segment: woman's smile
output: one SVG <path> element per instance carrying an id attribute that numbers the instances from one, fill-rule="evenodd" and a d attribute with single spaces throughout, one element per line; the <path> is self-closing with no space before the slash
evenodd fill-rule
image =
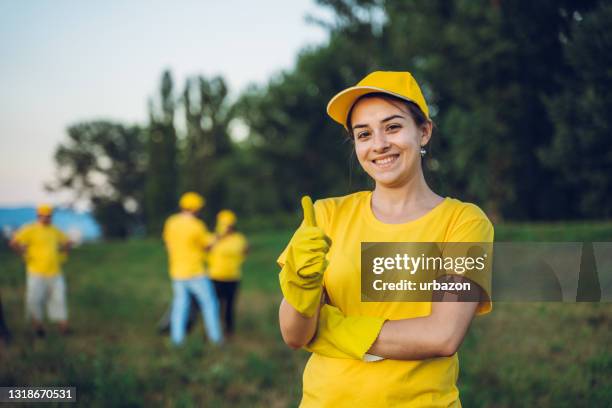
<path id="1" fill-rule="evenodd" d="M 371 161 L 377 168 L 382 169 L 387 169 L 393 166 L 397 161 L 399 157 L 399 154 L 389 154 L 391 155 L 386 155 L 375 159 Z"/>

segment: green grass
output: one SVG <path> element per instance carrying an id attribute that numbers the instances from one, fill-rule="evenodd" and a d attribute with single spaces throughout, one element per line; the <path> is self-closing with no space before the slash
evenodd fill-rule
<path id="1" fill-rule="evenodd" d="M 66 267 L 71 318 L 75 333 L 64 339 L 52 331 L 44 340 L 33 338 L 23 319 L 24 271 L 19 259 L 9 252 L 0 251 L 0 288 L 5 312 L 16 339 L 9 348 L 0 348 L 0 385 L 69 385 L 77 387 L 79 405 L 99 407 L 116 406 L 258 406 L 275 407 L 296 406 L 300 399 L 302 370 L 309 354 L 289 350 L 281 341 L 277 320 L 277 310 L 280 299 L 275 261 L 291 234 L 289 230 L 249 233 L 251 252 L 245 266 L 238 307 L 238 335 L 233 342 L 218 349 L 203 341 L 201 322 L 181 349 L 172 349 L 166 337 L 156 334 L 156 323 L 170 302 L 171 294 L 164 251 L 159 240 L 143 240 L 90 244 L 75 250 Z M 460 351 L 461 371 L 459 383 L 463 405 L 467 407 L 561 406 L 608 406 L 612 401 L 612 306 L 608 304 L 549 304 L 497 304 L 492 314 L 476 319 Z M 497 240 L 612 241 L 612 223 L 602 224 L 510 225 L 496 227 Z"/>

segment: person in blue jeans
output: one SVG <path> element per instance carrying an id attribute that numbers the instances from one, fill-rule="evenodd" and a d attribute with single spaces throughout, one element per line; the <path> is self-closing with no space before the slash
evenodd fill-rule
<path id="1" fill-rule="evenodd" d="M 209 340 L 216 345 L 222 343 L 223 337 L 220 323 L 218 302 L 214 288 L 210 280 L 206 276 L 204 265 L 204 260 L 207 249 L 211 246 L 214 240 L 214 235 L 210 233 L 203 222 L 197 218 L 197 214 L 204 205 L 204 199 L 198 193 L 188 192 L 181 197 L 179 204 L 181 211 L 169 217 L 164 226 L 163 237 L 168 254 L 169 268 L 169 273 L 172 280 L 173 294 L 172 308 L 170 318 L 170 332 L 172 344 L 179 345 L 183 343 L 185 336 L 190 304 L 190 293 L 195 297 L 203 315 L 204 326 Z"/>
<path id="2" fill-rule="evenodd" d="M 172 281 L 173 291 L 173 300 L 172 304 L 170 334 L 172 342 L 177 345 L 182 343 L 185 337 L 190 305 L 190 293 L 194 295 L 202 312 L 207 335 L 212 342 L 217 344 L 222 341 L 222 336 L 219 318 L 219 309 L 218 302 L 214 288 L 211 281 L 205 275 L 197 278 L 180 280 L 176 279 Z"/>

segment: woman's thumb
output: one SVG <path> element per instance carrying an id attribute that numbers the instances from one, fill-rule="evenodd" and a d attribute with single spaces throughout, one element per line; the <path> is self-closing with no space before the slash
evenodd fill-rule
<path id="1" fill-rule="evenodd" d="M 314 208 L 312 200 L 309 196 L 303 196 L 301 200 L 304 216 L 304 225 L 309 226 L 316 226 L 316 221 Z"/>

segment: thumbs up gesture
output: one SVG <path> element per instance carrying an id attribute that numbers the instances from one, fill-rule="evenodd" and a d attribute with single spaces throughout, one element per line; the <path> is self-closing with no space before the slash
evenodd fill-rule
<path id="1" fill-rule="evenodd" d="M 303 196 L 301 200 L 304 218 L 304 224 L 307 226 L 316 226 L 316 219 L 315 215 L 314 206 L 312 200 L 309 196 Z"/>
<path id="2" fill-rule="evenodd" d="M 319 306 L 323 288 L 322 285 L 323 275 L 328 263 L 325 257 L 330 248 L 331 241 L 319 227 L 317 227 L 314 207 L 311 198 L 306 196 L 301 199 L 304 213 L 304 220 L 302 224 L 296 231 L 289 244 L 285 263 L 279 276 L 282 291 L 287 302 L 299 312 L 307 317 L 313 316 Z"/>

